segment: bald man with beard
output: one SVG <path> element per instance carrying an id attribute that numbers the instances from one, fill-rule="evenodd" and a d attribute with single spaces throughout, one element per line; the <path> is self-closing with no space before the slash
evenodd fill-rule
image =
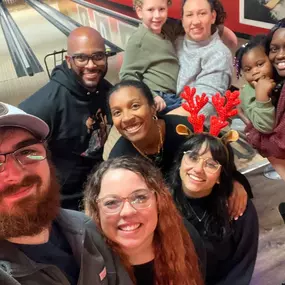
<path id="1" fill-rule="evenodd" d="M 50 129 L 50 134 L 48 140 L 48 146 L 51 152 L 51 157 L 52 161 L 56 167 L 61 187 L 61 203 L 63 208 L 78 209 L 82 196 L 82 188 L 90 171 L 94 165 L 102 161 L 102 156 L 103 146 L 110 128 L 110 124 L 111 120 L 107 110 L 106 101 L 106 96 L 112 85 L 104 79 L 107 71 L 107 56 L 104 43 L 104 40 L 96 30 L 90 27 L 79 27 L 71 32 L 67 41 L 67 47 L 68 49 L 66 59 L 63 63 L 55 68 L 52 73 L 50 82 L 20 104 L 19 107 L 28 113 L 39 117 L 47 123 Z"/>

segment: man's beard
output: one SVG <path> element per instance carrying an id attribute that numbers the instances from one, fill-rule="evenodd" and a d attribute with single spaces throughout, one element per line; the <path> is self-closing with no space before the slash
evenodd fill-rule
<path id="1" fill-rule="evenodd" d="M 108 69 L 108 65 L 106 62 L 105 70 L 100 70 L 96 69 L 96 68 L 94 69 L 99 71 L 100 77 L 98 81 L 99 82 L 85 82 L 82 77 L 83 75 L 83 73 L 77 74 L 73 69 L 73 68 L 70 69 L 73 75 L 79 83 L 82 86 L 86 89 L 92 92 L 95 90 L 107 73 Z"/>
<path id="2" fill-rule="evenodd" d="M 44 190 L 41 179 L 38 175 L 26 176 L 19 184 L 10 186 L 3 190 L 0 196 L 0 204 L 3 198 L 8 195 L 16 192 L 22 187 L 26 187 L 30 185 L 36 185 L 36 192 L 18 201 L 15 201 L 13 206 L 8 212 L 0 211 L 0 239 L 6 239 L 24 236 L 33 236 L 42 232 L 45 228 L 49 227 L 52 222 L 57 216 L 59 212 L 60 202 L 60 187 L 56 179 L 54 166 L 50 166 L 50 183 Z"/>

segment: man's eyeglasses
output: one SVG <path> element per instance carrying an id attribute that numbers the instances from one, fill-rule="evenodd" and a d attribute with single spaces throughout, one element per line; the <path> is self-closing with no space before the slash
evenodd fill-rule
<path id="1" fill-rule="evenodd" d="M 207 158 L 205 159 L 203 158 L 195 152 L 190 150 L 184 152 L 184 160 L 187 165 L 191 166 L 195 166 L 201 161 L 199 160 L 203 160 L 203 168 L 205 171 L 206 172 L 213 174 L 218 171 L 221 166 L 220 163 L 215 160 L 211 158 Z"/>
<path id="2" fill-rule="evenodd" d="M 150 207 L 153 201 L 152 196 L 153 198 L 154 192 L 154 191 L 146 189 L 140 189 L 133 192 L 127 197 L 121 197 L 117 195 L 108 195 L 102 198 L 98 199 L 97 200 L 96 202 L 100 205 L 102 210 L 107 214 L 115 214 L 119 213 L 122 209 L 125 202 L 128 201 L 131 206 L 136 210 L 139 210 L 144 209 Z"/>
<path id="3" fill-rule="evenodd" d="M 39 142 L 40 143 L 35 143 L 18 149 L 12 152 L 1 154 L 0 155 L 0 172 L 3 172 L 5 168 L 5 164 L 7 159 L 7 156 L 11 155 L 20 165 L 27 165 L 36 163 L 45 159 L 47 154 L 44 146 L 43 143 Z"/>
<path id="4" fill-rule="evenodd" d="M 94 65 L 98 64 L 99 61 L 101 61 L 105 60 L 108 55 L 109 57 L 109 53 L 107 52 L 103 52 L 103 51 L 101 52 L 96 52 L 89 56 L 90 55 L 82 54 L 76 54 L 71 56 L 75 65 L 78 67 L 84 67 L 88 64 L 90 59 L 91 59 Z"/>

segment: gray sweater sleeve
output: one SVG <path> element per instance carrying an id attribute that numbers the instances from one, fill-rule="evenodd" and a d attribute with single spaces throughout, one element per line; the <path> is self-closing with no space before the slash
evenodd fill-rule
<path id="1" fill-rule="evenodd" d="M 218 91 L 222 96 L 229 87 L 231 82 L 232 71 L 230 65 L 232 61 L 231 57 L 227 54 L 220 51 L 216 51 L 212 54 L 209 54 L 209 57 L 202 59 L 202 69 L 200 73 L 197 77 L 195 83 L 191 86 L 196 88 L 198 94 L 206 93 L 209 98 L 209 103 L 203 108 L 201 112 L 207 116 L 214 114 L 214 109 L 211 103 L 211 97 L 215 95 Z"/>
<path id="2" fill-rule="evenodd" d="M 225 91 L 230 87 L 233 67 L 232 66 L 232 56 L 230 51 L 222 42 L 217 31 L 208 39 L 202 42 L 196 42 L 191 40 L 186 37 L 179 37 L 176 42 L 176 46 L 180 67 L 177 83 L 177 92 L 180 93 L 185 86 L 195 87 L 199 95 L 206 93 L 209 98 L 209 103 L 200 112 L 205 114 L 207 118 L 214 113 L 214 109 L 211 103 L 211 97 L 215 95 L 218 91 L 222 95 L 224 95 Z"/>

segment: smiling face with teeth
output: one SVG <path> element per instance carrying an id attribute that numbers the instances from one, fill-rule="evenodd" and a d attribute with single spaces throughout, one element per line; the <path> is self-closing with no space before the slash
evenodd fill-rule
<path id="1" fill-rule="evenodd" d="M 156 34 L 160 34 L 163 24 L 166 22 L 168 13 L 168 1 L 166 0 L 144 0 L 142 4 L 137 6 L 136 9 L 137 14 L 140 19 L 141 19 L 144 26 L 151 30 L 152 32 Z"/>
<path id="2" fill-rule="evenodd" d="M 153 259 L 153 240 L 154 232 L 157 226 L 158 220 L 158 214 L 156 200 L 155 196 L 152 196 L 153 201 L 148 208 L 137 210 L 130 205 L 126 200 L 120 212 L 115 214 L 106 214 L 99 207 L 100 225 L 105 235 L 112 241 L 118 244 L 122 249 L 130 258 L 132 261 L 132 256 L 138 256 L 149 261 Z M 100 193 L 98 197 L 100 199 L 109 195 L 117 195 L 123 197 L 128 197 L 130 194 L 139 189 L 149 189 L 142 177 L 134 172 L 126 169 L 119 168 L 117 169 L 109 169 L 104 175 L 102 179 Z"/>
<path id="3" fill-rule="evenodd" d="M 113 122 L 115 126 L 122 136 L 123 136 L 133 143 L 141 143 L 147 145 L 149 139 L 153 140 L 159 135 L 157 131 L 157 126 L 153 118 L 156 113 L 155 106 L 150 105 L 147 99 L 140 90 L 133 86 L 125 86 L 120 88 L 112 93 L 109 99 L 109 104 L 111 112 Z"/>
<path id="4" fill-rule="evenodd" d="M 194 41 L 198 42 L 206 40 L 211 36 L 211 30 L 212 24 L 214 24 L 216 20 L 216 11 L 211 9 L 210 3 L 206 0 L 187 0 L 183 7 L 183 13 L 182 22 L 185 32 L 187 38 Z"/>
<path id="5" fill-rule="evenodd" d="M 281 77 L 285 77 L 285 28 L 281 28 L 277 30 L 276 31 L 273 36 L 270 44 L 269 57 L 270 60 L 278 73 Z"/>
<path id="6" fill-rule="evenodd" d="M 186 153 L 182 159 L 180 169 L 180 176 L 182 183 L 182 187 L 185 194 L 187 196 L 195 198 L 199 198 L 207 196 L 211 193 L 213 188 L 215 184 L 219 182 L 221 171 L 221 167 L 214 173 L 209 173 L 205 171 L 204 166 L 205 161 L 202 159 L 206 159 L 210 158 L 213 159 L 211 152 L 208 146 L 205 141 L 198 152 L 201 158 L 195 165 L 190 165 L 186 163 Z"/>
<path id="7" fill-rule="evenodd" d="M 96 90 L 98 83 L 103 79 L 107 72 L 107 56 L 94 63 L 90 58 L 86 65 L 82 67 L 78 67 L 75 62 L 72 56 L 77 55 L 77 56 L 84 55 L 90 56 L 97 52 L 101 52 L 105 53 L 105 45 L 104 40 L 100 34 L 94 29 L 89 27 L 80 27 L 71 32 L 68 38 L 68 54 L 66 57 L 66 62 L 68 66 L 72 71 L 79 83 L 80 83 L 87 89 L 91 91 Z"/>

